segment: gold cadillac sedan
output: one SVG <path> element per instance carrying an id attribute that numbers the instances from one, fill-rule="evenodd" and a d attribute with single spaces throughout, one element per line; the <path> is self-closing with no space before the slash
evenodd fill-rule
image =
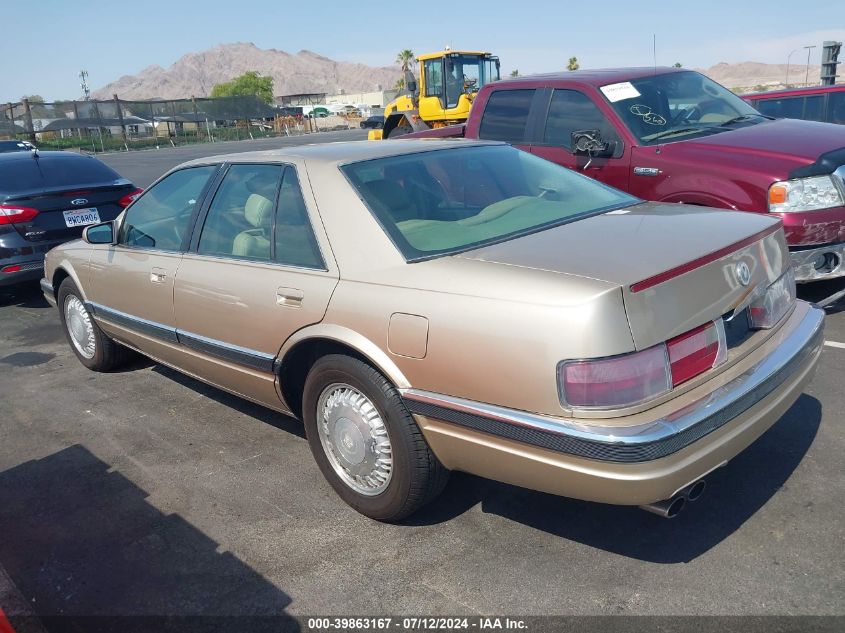
<path id="1" fill-rule="evenodd" d="M 440 493 L 452 469 L 550 493 L 611 504 L 636 505 L 670 518 L 704 491 L 704 478 L 752 443 L 790 407 L 811 377 L 823 343 L 823 311 L 797 299 L 788 251 L 779 221 L 763 215 L 646 202 L 502 143 L 397 140 L 390 143 L 338 143 L 215 157 L 186 163 L 160 178 L 113 222 L 88 226 L 82 239 L 49 252 L 41 289 L 57 305 L 69 344 L 81 363 L 97 372 L 116 368 L 132 349 L 213 385 L 303 421 L 311 450 L 325 478 L 347 503 L 370 518 L 396 522 Z"/>

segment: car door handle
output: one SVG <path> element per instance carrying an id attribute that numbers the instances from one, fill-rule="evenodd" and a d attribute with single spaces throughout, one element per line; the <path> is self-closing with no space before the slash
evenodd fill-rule
<path id="1" fill-rule="evenodd" d="M 276 303 L 281 306 L 296 307 L 300 307 L 305 294 L 301 289 L 282 287 L 278 287 L 276 294 Z"/>
<path id="2" fill-rule="evenodd" d="M 155 283 L 163 283 L 166 278 L 167 274 L 165 270 L 158 267 L 153 267 L 150 273 L 150 282 Z"/>

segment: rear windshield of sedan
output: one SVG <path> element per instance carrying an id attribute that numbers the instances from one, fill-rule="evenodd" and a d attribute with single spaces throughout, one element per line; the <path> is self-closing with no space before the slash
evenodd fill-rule
<path id="1" fill-rule="evenodd" d="M 565 168 L 509 146 L 498 145 L 446 149 L 383 158 L 344 165 L 342 169 L 405 258 L 411 261 L 463 251 L 521 236 L 588 216 L 637 203 L 637 199 Z"/>
<path id="2" fill-rule="evenodd" d="M 9 154 L 0 164 L 0 191 L 8 193 L 38 190 L 46 188 L 58 188 L 71 186 L 115 183 L 122 178 L 115 172 L 97 159 L 68 153 L 68 155 L 41 154 L 40 158 L 34 158 L 27 154 Z"/>

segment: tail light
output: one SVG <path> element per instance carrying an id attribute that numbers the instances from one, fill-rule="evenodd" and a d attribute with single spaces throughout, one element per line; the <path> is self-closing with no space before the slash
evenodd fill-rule
<path id="1" fill-rule="evenodd" d="M 0 225 L 7 225 L 28 222 L 34 219 L 40 212 L 33 208 L 14 205 L 5 205 L 0 205 Z"/>
<path id="2" fill-rule="evenodd" d="M 720 318 L 716 321 L 711 322 L 672 339 L 667 342 L 667 346 L 673 385 L 676 386 L 721 364 L 727 360 L 727 348 L 724 321 Z"/>
<path id="3" fill-rule="evenodd" d="M 119 205 L 124 208 L 128 206 L 143 193 L 143 189 L 137 188 L 121 198 L 118 202 Z"/>
<path id="4" fill-rule="evenodd" d="M 725 362 L 727 358 L 727 347 L 723 320 L 720 318 L 663 343 L 641 351 L 603 359 L 564 362 L 559 365 L 558 376 L 562 404 L 567 407 L 612 409 L 632 406 L 668 393 L 673 388 Z"/>
<path id="5" fill-rule="evenodd" d="M 786 313 L 796 299 L 796 285 L 793 268 L 789 268 L 784 274 L 767 288 L 765 294 L 754 301 L 749 308 L 751 327 L 755 329 L 768 329 L 774 326 Z"/>
<path id="6" fill-rule="evenodd" d="M 659 345 L 640 352 L 602 359 L 566 362 L 562 364 L 559 370 L 561 393 L 564 404 L 573 407 L 596 408 L 619 408 L 632 405 L 661 395 L 668 392 L 672 385 L 665 345 Z"/>
<path id="7" fill-rule="evenodd" d="M 10 265 L 3 267 L 0 271 L 0 272 L 5 273 L 12 273 L 19 272 L 23 269 L 21 265 Z"/>

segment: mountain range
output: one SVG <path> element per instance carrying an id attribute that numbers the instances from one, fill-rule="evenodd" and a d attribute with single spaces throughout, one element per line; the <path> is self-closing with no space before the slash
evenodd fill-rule
<path id="1" fill-rule="evenodd" d="M 219 45 L 205 51 L 183 55 L 167 69 L 157 65 L 150 66 L 134 75 L 127 75 L 93 92 L 93 98 L 110 99 L 114 93 L 123 99 L 177 98 L 210 96 L 214 84 L 229 81 L 247 71 L 255 70 L 274 79 L 274 95 L 324 92 L 329 94 L 365 92 L 392 88 L 402 72 L 398 66 L 374 67 L 358 63 L 336 61 L 307 50 L 293 54 L 274 49 L 262 49 L 251 43 L 232 43 Z"/>
<path id="2" fill-rule="evenodd" d="M 251 43 L 222 44 L 201 52 L 186 54 L 166 69 L 154 64 L 134 75 L 127 75 L 93 92 L 94 98 L 109 99 L 114 93 L 123 99 L 181 98 L 209 96 L 214 85 L 228 81 L 247 71 L 254 70 L 274 78 L 274 95 L 306 93 L 347 93 L 366 92 L 392 88 L 402 73 L 398 66 L 370 66 L 359 63 L 336 61 L 305 49 L 294 54 L 275 49 L 262 49 Z M 788 71 L 790 84 L 803 83 L 807 74 L 807 66 L 796 63 L 787 68 L 786 64 L 769 64 L 754 62 L 727 63 L 723 62 L 700 71 L 729 88 L 739 91 L 783 87 Z M 809 66 L 809 81 L 818 83 L 819 65 Z"/>

